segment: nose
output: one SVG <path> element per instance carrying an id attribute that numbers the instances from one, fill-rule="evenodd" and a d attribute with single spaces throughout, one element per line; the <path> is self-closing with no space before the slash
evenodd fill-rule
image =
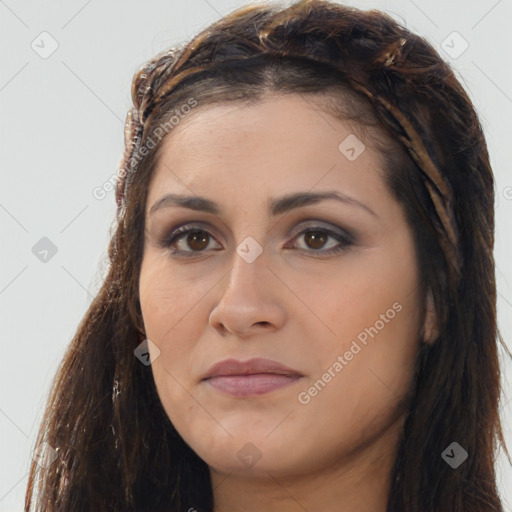
<path id="1" fill-rule="evenodd" d="M 223 336 L 232 335 L 242 338 L 246 338 L 266 332 L 272 332 L 281 328 L 285 321 L 285 311 L 282 299 L 286 287 L 268 266 L 268 262 L 264 251 L 250 264 L 235 251 L 232 268 L 219 284 L 220 294 L 219 299 L 211 313 L 209 319 L 209 324 Z"/>

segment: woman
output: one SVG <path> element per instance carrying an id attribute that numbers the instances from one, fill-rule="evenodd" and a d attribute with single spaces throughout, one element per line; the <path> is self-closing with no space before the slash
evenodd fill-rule
<path id="1" fill-rule="evenodd" d="M 125 134 L 126 149 L 119 172 L 117 229 L 109 247 L 111 266 L 107 278 L 83 320 L 56 377 L 37 443 L 47 449 L 47 464 L 33 464 L 25 504 L 28 511 L 37 488 L 36 510 L 266 511 L 287 510 L 442 512 L 502 511 L 494 471 L 496 441 L 504 443 L 498 414 L 499 383 L 493 246 L 494 214 L 493 177 L 483 133 L 475 109 L 451 70 L 428 43 L 379 11 L 365 12 L 320 0 L 303 0 L 287 8 L 254 5 L 236 11 L 206 29 L 185 46 L 157 55 L 135 74 Z"/>

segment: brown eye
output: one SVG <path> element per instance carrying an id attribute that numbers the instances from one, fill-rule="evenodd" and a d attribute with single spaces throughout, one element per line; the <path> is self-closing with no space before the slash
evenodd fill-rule
<path id="1" fill-rule="evenodd" d="M 207 247 L 210 235 L 205 231 L 190 231 L 185 239 L 187 244 L 191 249 L 199 251 L 204 249 Z"/>
<path id="2" fill-rule="evenodd" d="M 348 232 L 342 231 L 341 233 L 315 226 L 304 230 L 294 237 L 291 244 L 290 243 L 284 248 L 297 248 L 297 244 L 292 242 L 302 239 L 303 243 L 298 248 L 302 251 L 315 256 L 329 256 L 345 250 L 354 243 L 354 239 Z M 222 247 L 213 248 L 209 246 L 211 242 L 216 242 L 214 237 L 206 230 L 201 228 L 188 225 L 184 225 L 176 229 L 165 239 L 161 241 L 161 246 L 165 248 L 171 248 L 173 257 L 191 257 L 198 256 L 210 250 L 218 250 Z M 328 240 L 333 240 L 330 244 Z"/>
<path id="3" fill-rule="evenodd" d="M 316 227 L 306 229 L 299 233 L 293 240 L 303 240 L 302 249 L 316 256 L 315 252 L 320 256 L 324 255 L 328 256 L 339 252 L 345 250 L 354 243 L 353 239 L 348 233 L 345 235 L 341 233 L 335 232 L 325 228 Z M 329 238 L 338 243 L 331 243 L 329 247 L 325 245 L 329 243 Z"/>
<path id="4" fill-rule="evenodd" d="M 321 231 L 315 231 L 311 230 L 307 232 L 304 238 L 305 242 L 310 248 L 315 249 L 321 249 L 326 242 L 329 237 L 325 232 Z"/>
<path id="5" fill-rule="evenodd" d="M 195 228 L 191 228 L 187 226 L 182 226 L 172 232 L 168 239 L 162 241 L 162 246 L 164 247 L 173 249 L 173 253 L 186 256 L 192 256 L 196 253 L 199 254 L 205 251 L 210 243 L 214 239 L 209 232 L 203 229 Z"/>

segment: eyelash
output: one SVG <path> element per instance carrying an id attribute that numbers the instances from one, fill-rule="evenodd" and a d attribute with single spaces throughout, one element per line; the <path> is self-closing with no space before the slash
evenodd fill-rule
<path id="1" fill-rule="evenodd" d="M 184 225 L 172 231 L 169 236 L 164 239 L 161 244 L 163 248 L 172 248 L 172 255 L 178 257 L 193 258 L 202 255 L 207 250 L 195 251 L 184 251 L 178 250 L 172 247 L 175 243 L 183 238 L 191 232 L 206 233 L 210 238 L 214 238 L 205 228 L 191 225 Z M 324 233 L 340 242 L 341 245 L 326 250 L 298 249 L 310 253 L 316 253 L 324 256 L 337 254 L 347 249 L 353 242 L 349 234 L 343 235 L 326 228 L 318 226 L 313 226 L 303 230 L 293 237 L 294 240 L 308 232 L 319 232 Z"/>

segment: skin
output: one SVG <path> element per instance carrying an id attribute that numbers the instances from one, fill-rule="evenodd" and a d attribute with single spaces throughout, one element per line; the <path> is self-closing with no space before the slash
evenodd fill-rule
<path id="1" fill-rule="evenodd" d="M 422 328 L 432 329 L 431 310 L 423 317 L 417 261 L 412 234 L 401 208 L 385 186 L 378 154 L 368 144 L 358 158 L 351 162 L 337 147 L 354 130 L 348 122 L 331 117 L 302 96 L 270 96 L 251 107 L 234 103 L 193 110 L 167 137 L 148 190 L 145 242 L 139 286 L 141 307 L 147 336 L 161 352 L 152 351 L 152 370 L 162 405 L 181 436 L 210 467 L 216 511 L 385 511 L 391 469 L 404 417 L 404 400 L 411 387 L 414 360 L 421 341 Z M 268 357 L 300 372 L 304 376 L 288 386 L 257 397 L 242 398 L 225 395 L 202 380 L 211 365 L 230 357 L 244 361 L 253 357 Z M 316 192 L 333 190 L 352 197 L 374 211 L 352 204 L 327 199 L 271 218 L 268 212 L 268 199 L 299 191 Z M 223 209 L 219 215 L 169 205 L 150 214 L 150 207 L 166 193 L 206 196 Z M 174 228 L 186 223 L 207 231 L 204 242 L 187 243 L 186 233 L 174 246 L 193 255 L 188 259 L 159 244 Z M 338 253 L 327 253 L 340 242 L 331 236 L 315 243 L 305 228 L 347 230 L 355 238 Z M 402 307 L 364 346 L 356 337 L 383 317 L 396 304 Z M 235 249 L 248 237 L 253 237 L 264 251 L 250 264 Z M 331 368 L 331 380 L 305 404 L 298 399 Z M 337 373 L 332 366 L 356 341 L 361 349 Z M 238 454 L 253 454 L 255 462 L 242 462 Z"/>

